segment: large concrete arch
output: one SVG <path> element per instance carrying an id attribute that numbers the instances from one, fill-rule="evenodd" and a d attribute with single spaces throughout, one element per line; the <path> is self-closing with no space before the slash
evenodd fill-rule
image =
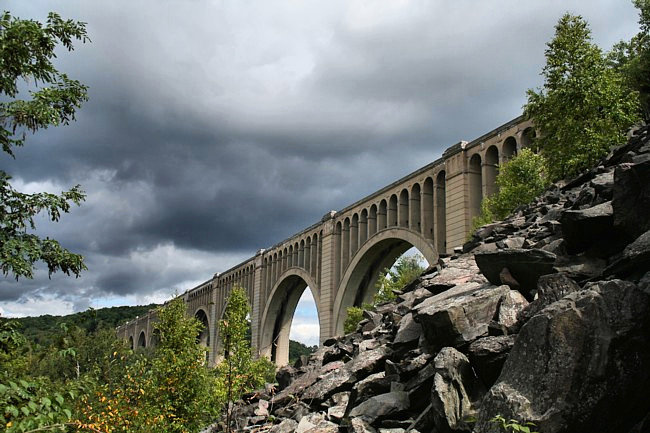
<path id="1" fill-rule="evenodd" d="M 289 334 L 294 313 L 300 298 L 305 288 L 310 287 L 316 306 L 320 323 L 321 323 L 320 290 L 310 274 L 302 268 L 292 267 L 279 276 L 278 280 L 270 292 L 266 306 L 262 315 L 259 348 L 260 355 L 265 356 L 273 361 L 279 366 L 287 364 L 289 351 Z"/>
<path id="2" fill-rule="evenodd" d="M 360 248 L 351 260 L 338 287 L 337 294 L 333 305 L 334 335 L 342 335 L 344 322 L 346 317 L 348 307 L 370 301 L 374 293 L 374 286 L 381 270 L 392 265 L 398 257 L 412 247 L 416 247 L 430 264 L 436 263 L 439 256 L 432 240 L 426 239 L 421 233 L 402 227 L 390 227 L 376 233 Z"/>

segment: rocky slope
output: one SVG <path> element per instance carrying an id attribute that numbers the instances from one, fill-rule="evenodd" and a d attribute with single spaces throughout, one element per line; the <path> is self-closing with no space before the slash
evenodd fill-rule
<path id="1" fill-rule="evenodd" d="M 356 332 L 330 341 L 310 357 L 278 371 L 278 386 L 248 396 L 237 408 L 237 429 L 242 431 L 297 432 L 497 432 L 503 429 L 490 420 L 496 415 L 537 424 L 533 429 L 543 433 L 568 432 L 650 432 L 650 128 L 638 130 L 626 146 L 616 149 L 602 164 L 568 183 L 556 184 L 531 205 L 517 210 L 508 220 L 483 227 L 456 255 L 441 260 L 400 293 L 396 302 L 379 306 L 375 312 L 366 312 Z"/>

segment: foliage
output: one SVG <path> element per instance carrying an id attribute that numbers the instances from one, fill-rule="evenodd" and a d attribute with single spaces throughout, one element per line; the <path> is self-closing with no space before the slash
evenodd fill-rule
<path id="1" fill-rule="evenodd" d="M 216 368 L 220 392 L 220 398 L 225 402 L 226 426 L 230 429 L 232 411 L 231 403 L 240 398 L 243 393 L 263 386 L 265 382 L 274 380 L 275 372 L 275 367 L 269 360 L 263 357 L 253 361 L 250 343 L 246 336 L 248 332 L 249 324 L 247 317 L 251 313 L 245 289 L 235 286 L 229 296 L 227 302 L 223 317 L 219 324 L 220 337 L 223 345 L 224 359 Z"/>
<path id="2" fill-rule="evenodd" d="M 492 196 L 484 198 L 481 204 L 481 214 L 473 220 L 471 234 L 479 227 L 497 220 L 501 220 L 505 218 L 518 207 L 529 203 L 542 193 L 550 184 L 546 171 L 546 162 L 543 156 L 535 153 L 529 149 L 523 149 L 518 155 L 500 166 L 499 173 L 496 178 L 496 183 L 499 191 Z"/>
<path id="3" fill-rule="evenodd" d="M 509 433 L 513 432 L 530 433 L 539 433 L 530 430 L 531 427 L 535 427 L 535 424 L 531 422 L 520 423 L 519 421 L 512 419 L 508 421 L 500 415 L 498 415 L 493 418 L 490 421 L 498 425 L 502 428 L 504 432 Z"/>
<path id="4" fill-rule="evenodd" d="M 526 117 L 532 119 L 543 134 L 535 138 L 535 143 L 547 159 L 548 174 L 552 180 L 574 175 L 592 165 L 607 153 L 611 147 L 624 142 L 628 128 L 639 120 L 639 105 L 638 94 L 627 87 L 621 74 L 609 66 L 600 49 L 591 42 L 591 34 L 587 23 L 582 17 L 565 14 L 556 25 L 554 38 L 547 44 L 546 63 L 542 71 L 544 82 L 542 89 L 528 91 L 528 101 L 524 108 Z"/>
<path id="5" fill-rule="evenodd" d="M 196 343 L 196 337 L 200 332 L 203 325 L 196 319 L 186 317 L 184 300 L 177 298 L 158 310 L 157 314 L 158 320 L 153 326 L 159 333 L 159 342 L 154 351 L 134 353 L 117 344 L 114 352 L 108 355 L 108 363 L 102 368 L 103 376 L 95 375 L 94 390 L 83 395 L 78 410 L 81 423 L 92 426 L 98 430 L 110 432 L 118 431 L 163 433 L 170 432 L 184 433 L 198 431 L 218 415 L 220 404 L 218 400 L 217 381 L 205 364 L 206 348 Z"/>
<path id="6" fill-rule="evenodd" d="M 289 364 L 295 364 L 296 360 L 302 356 L 307 356 L 311 354 L 317 350 L 319 346 L 308 346 L 298 341 L 290 340 L 289 343 Z"/>
<path id="7" fill-rule="evenodd" d="M 363 304 L 361 307 L 353 306 L 346 308 L 347 317 L 344 323 L 344 333 L 354 332 L 357 326 L 362 319 L 364 310 L 372 310 L 378 305 L 384 303 L 393 301 L 396 297 L 395 291 L 399 291 L 412 282 L 425 270 L 421 265 L 423 258 L 420 254 L 406 256 L 401 256 L 396 262 L 391 269 L 386 268 L 379 276 L 375 286 L 377 291 L 373 297 L 373 304 Z"/>
<path id="8" fill-rule="evenodd" d="M 73 40 L 88 41 L 85 23 L 62 19 L 59 15 L 50 12 L 45 26 L 39 22 L 12 17 L 8 11 L 0 16 L 0 65 L 0 141 L 3 151 L 14 157 L 14 148 L 23 146 L 28 132 L 68 123 L 75 118 L 75 112 L 87 98 L 87 88 L 56 69 L 52 62 L 56 48 L 60 44 L 69 51 L 73 50 Z M 52 221 L 58 221 L 62 213 L 67 213 L 72 203 L 78 205 L 85 199 L 85 195 L 78 185 L 58 195 L 47 193 L 24 194 L 14 189 L 10 182 L 11 178 L 5 171 L 0 170 L 0 255 L 0 267 L 5 276 L 33 278 L 34 262 L 41 261 L 47 263 L 49 275 L 57 271 L 78 276 L 86 267 L 81 256 L 70 252 L 53 239 L 40 237 L 32 232 L 35 228 L 34 216 L 45 212 Z M 20 81 L 27 82 L 29 97 L 21 99 Z"/>
<path id="9" fill-rule="evenodd" d="M 362 307 L 351 306 L 346 309 L 347 315 L 346 319 L 344 323 L 344 333 L 347 334 L 355 331 L 360 321 L 362 320 L 364 308 Z M 366 304 L 367 309 L 372 309 L 373 307 L 372 305 Z"/>
<path id="10" fill-rule="evenodd" d="M 29 381 L 22 379 L 14 381 L 7 379 L 5 374 L 0 385 L 0 407 L 4 409 L 0 414 L 0 425 L 5 426 L 6 433 L 24 432 L 37 429 L 41 429 L 49 426 L 49 430 L 66 431 L 66 424 L 72 424 L 72 407 L 69 402 L 76 396 L 72 389 L 64 394 L 58 391 L 52 391 L 53 385 L 43 377 L 36 380 Z"/>
<path id="11" fill-rule="evenodd" d="M 60 338 L 62 333 L 61 323 L 65 323 L 72 329 L 77 327 L 89 334 L 104 329 L 114 330 L 120 324 L 144 315 L 151 310 L 160 306 L 156 304 L 141 306 L 125 306 L 95 309 L 91 308 L 86 311 L 63 316 L 44 315 L 36 317 L 27 317 L 12 319 L 22 326 L 22 333 L 30 342 L 44 346 L 56 345 Z"/>
<path id="12" fill-rule="evenodd" d="M 650 0 L 633 0 L 634 5 L 639 9 L 639 16 L 640 32 L 629 41 L 622 41 L 615 45 L 610 53 L 608 53 L 608 59 L 612 67 L 621 73 L 626 79 L 629 86 L 633 89 L 639 92 L 639 95 L 643 117 L 646 123 L 650 122 Z"/>

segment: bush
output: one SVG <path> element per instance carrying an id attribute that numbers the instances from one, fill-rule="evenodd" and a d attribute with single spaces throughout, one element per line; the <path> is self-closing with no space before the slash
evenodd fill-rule
<path id="1" fill-rule="evenodd" d="M 535 153 L 529 149 L 523 149 L 520 153 L 509 161 L 502 165 L 496 179 L 496 183 L 498 187 L 498 192 L 492 196 L 485 198 L 481 204 L 481 214 L 473 220 L 471 233 L 480 227 L 491 222 L 504 219 L 518 207 L 528 204 L 541 194 L 550 184 L 546 171 L 546 161 L 543 156 Z"/>

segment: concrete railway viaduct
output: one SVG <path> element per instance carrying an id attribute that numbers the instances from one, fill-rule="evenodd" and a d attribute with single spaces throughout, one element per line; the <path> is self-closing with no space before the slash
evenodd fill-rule
<path id="1" fill-rule="evenodd" d="M 187 306 L 187 311 L 206 325 L 198 340 L 209 348 L 208 362 L 211 366 L 217 361 L 220 347 L 218 321 L 223 313 L 228 295 L 235 284 L 245 288 L 252 305 L 252 344 L 259 355 L 268 357 L 280 365 L 287 363 L 291 321 L 300 297 L 306 286 L 311 289 L 317 308 L 320 327 L 320 341 L 342 334 L 347 307 L 369 301 L 374 293 L 375 282 L 381 270 L 392 265 L 399 256 L 412 247 L 416 247 L 430 263 L 436 262 L 439 256 L 463 244 L 474 216 L 478 215 L 482 198 L 496 192 L 495 180 L 499 165 L 528 145 L 534 132 L 531 122 L 518 117 L 470 142 L 462 141 L 446 149 L 442 157 L 339 211 L 330 211 L 318 222 L 269 248 L 261 249 L 251 258 L 227 270 L 215 274 L 212 278 L 181 295 Z M 156 336 L 153 331 L 156 313 L 152 311 L 118 328 L 118 336 L 128 340 L 133 348 L 155 345 Z"/>

